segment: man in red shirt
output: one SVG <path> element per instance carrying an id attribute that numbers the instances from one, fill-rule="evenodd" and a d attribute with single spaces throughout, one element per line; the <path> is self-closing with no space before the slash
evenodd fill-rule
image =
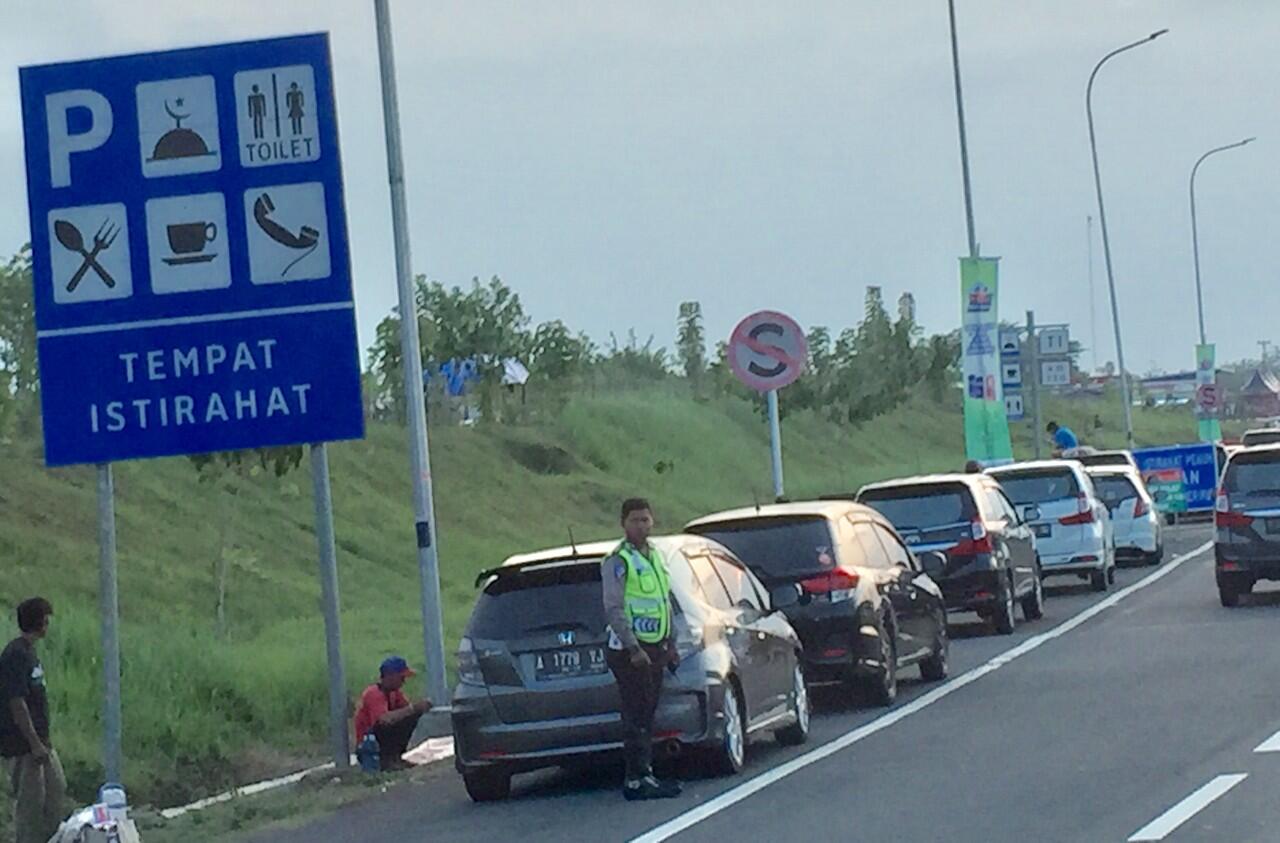
<path id="1" fill-rule="evenodd" d="M 421 716 L 433 706 L 427 698 L 411 704 L 402 690 L 406 679 L 416 674 L 402 657 L 392 656 L 381 662 L 379 682 L 367 687 L 361 696 L 360 704 L 354 719 L 356 746 L 361 743 L 367 734 L 372 733 L 378 741 L 382 771 L 402 766 L 401 756 L 408 750 L 408 744 Z"/>

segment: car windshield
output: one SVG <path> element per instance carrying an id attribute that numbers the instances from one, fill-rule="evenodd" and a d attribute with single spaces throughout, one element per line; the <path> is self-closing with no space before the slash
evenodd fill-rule
<path id="1" fill-rule="evenodd" d="M 970 521 L 974 513 L 972 497 L 964 487 L 954 485 L 940 486 L 925 486 L 913 485 L 870 489 L 860 495 L 860 501 L 875 509 L 883 515 L 900 531 L 921 529 Z"/>
<path id="2" fill-rule="evenodd" d="M 599 561 L 594 564 L 580 563 L 555 565 L 501 574 L 484 588 L 471 617 L 467 635 L 483 639 L 508 639 L 532 633 L 558 629 L 575 629 L 599 633 L 605 626 L 601 589 Z"/>
<path id="3" fill-rule="evenodd" d="M 1074 473 L 1065 469 L 1040 469 L 1036 470 L 1001 472 L 994 475 L 1011 499 L 1018 505 L 1036 504 L 1060 500 L 1077 496 L 1081 492 Z"/>
<path id="4" fill-rule="evenodd" d="M 1099 497 L 1109 509 L 1122 502 L 1137 497 L 1139 493 L 1132 481 L 1127 477 L 1119 475 L 1104 475 L 1092 477 Z"/>
<path id="5" fill-rule="evenodd" d="M 826 519 L 821 517 L 763 519 L 732 523 L 711 524 L 696 528 L 695 531 L 726 546 L 765 580 L 791 577 L 831 567 L 833 563 L 833 542 L 830 527 Z"/>
<path id="6" fill-rule="evenodd" d="M 1237 455 L 1230 464 L 1226 474 L 1224 485 L 1229 495 L 1237 495 L 1245 497 L 1280 497 L 1280 454 L 1268 454 L 1265 458 L 1249 455 Z"/>
<path id="7" fill-rule="evenodd" d="M 1280 443 L 1280 429 L 1276 430 L 1254 431 L 1245 434 L 1242 438 L 1242 443 L 1246 446 L 1250 447 L 1259 445 Z"/>

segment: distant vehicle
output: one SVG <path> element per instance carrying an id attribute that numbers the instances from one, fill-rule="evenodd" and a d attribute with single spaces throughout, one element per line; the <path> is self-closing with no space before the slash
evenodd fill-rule
<path id="1" fill-rule="evenodd" d="M 456 766 L 473 801 L 492 801 L 509 796 L 512 775 L 545 767 L 589 763 L 597 754 L 620 750 L 623 738 L 616 684 L 604 658 L 607 642 L 599 566 L 617 542 L 589 544 L 512 557 L 498 568 L 482 572 L 476 582 L 483 587 L 461 640 L 452 712 Z M 809 735 L 810 706 L 800 662 L 801 641 L 780 610 L 799 596 L 794 586 L 769 595 L 742 562 L 722 546 L 695 535 L 651 538 L 667 562 L 677 613 L 675 618 L 680 664 L 675 674 L 666 676 L 655 725 L 659 753 L 702 752 L 720 772 L 735 773 L 744 765 L 749 737 L 770 730 L 782 744 L 802 744 Z"/>
<path id="2" fill-rule="evenodd" d="M 685 530 L 711 538 L 733 550 L 769 588 L 800 585 L 802 593 L 799 603 L 786 609 L 787 616 L 801 637 L 806 679 L 812 682 L 843 682 L 853 692 L 877 705 L 891 705 L 897 696 L 899 670 L 917 664 L 925 680 L 943 680 L 948 674 L 949 643 L 943 595 L 932 577 L 945 569 L 945 558 L 938 554 L 925 554 L 918 560 L 886 519 L 873 509 L 845 501 L 776 504 L 728 511 L 695 520 Z"/>
<path id="3" fill-rule="evenodd" d="M 1131 452 L 1126 450 L 1113 450 L 1109 451 L 1097 451 L 1077 455 L 1073 454 L 1068 456 L 1087 467 L 1104 466 L 1118 466 L 1131 468 L 1135 471 L 1140 471 L 1137 462 Z"/>
<path id="4" fill-rule="evenodd" d="M 1151 565 L 1159 564 L 1164 557 L 1163 536 L 1163 520 L 1156 510 L 1154 501 L 1137 470 L 1126 466 L 1107 466 L 1086 467 L 1099 497 L 1109 512 L 1113 531 L 1113 543 L 1117 560 L 1136 561 Z"/>
<path id="5" fill-rule="evenodd" d="M 1245 432 L 1240 440 L 1243 447 L 1253 447 L 1261 445 L 1280 444 L 1280 428 L 1260 428 Z"/>
<path id="6" fill-rule="evenodd" d="M 1074 575 L 1089 579 L 1095 591 L 1106 591 L 1115 579 L 1115 558 L 1109 513 L 1097 495 L 1092 482 L 1081 464 L 1073 460 L 1048 460 L 1021 463 L 989 469 L 986 473 L 997 479 L 1011 500 L 1021 509 L 1035 508 L 1028 518 L 1034 530 L 1043 576 Z"/>
<path id="7" fill-rule="evenodd" d="M 888 518 L 915 552 L 938 551 L 946 554 L 947 566 L 936 579 L 943 592 L 949 613 L 971 611 L 993 623 L 1000 634 L 1011 634 L 1016 626 L 1015 603 L 1021 603 L 1024 619 L 1033 620 L 1043 616 L 1043 590 L 1034 531 L 994 479 L 984 474 L 958 474 L 907 478 L 864 486 L 856 498 Z"/>
<path id="8" fill-rule="evenodd" d="M 1280 580 L 1280 446 L 1268 445 L 1243 449 L 1233 454 L 1228 461 L 1216 503 L 1215 522 L 1215 564 L 1217 584 L 1222 605 L 1228 607 L 1237 606 L 1241 595 L 1249 593 L 1258 580 Z"/>

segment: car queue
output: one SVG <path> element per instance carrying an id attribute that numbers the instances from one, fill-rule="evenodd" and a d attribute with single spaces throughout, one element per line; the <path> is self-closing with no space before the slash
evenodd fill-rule
<path id="1" fill-rule="evenodd" d="M 670 576 L 674 662 L 663 684 L 651 730 L 656 758 L 734 775 L 747 763 L 750 742 L 769 733 L 782 744 L 801 744 L 808 739 L 813 685 L 825 685 L 859 705 L 892 706 L 902 672 L 915 668 L 926 682 L 948 678 L 949 616 L 972 613 L 1001 635 L 1043 616 L 1046 578 L 1070 576 L 1104 592 L 1114 584 L 1117 562 L 1159 564 L 1164 556 L 1163 521 L 1128 452 L 1101 460 L 1052 459 L 994 467 L 983 472 L 900 478 L 809 501 L 759 504 L 698 517 L 677 533 L 650 538 Z M 475 802 L 507 798 L 514 775 L 542 768 L 590 766 L 624 748 L 618 686 L 606 663 L 610 633 L 601 603 L 601 563 L 618 549 L 616 541 L 575 545 L 513 556 L 476 577 L 480 594 L 460 644 L 453 710 L 456 766 Z M 1280 446 L 1262 446 L 1231 455 L 1217 506 L 1217 574 L 1223 605 L 1233 605 L 1260 579 L 1280 579 Z"/>

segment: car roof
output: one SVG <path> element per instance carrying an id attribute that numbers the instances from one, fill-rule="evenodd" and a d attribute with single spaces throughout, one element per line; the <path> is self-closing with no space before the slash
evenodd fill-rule
<path id="1" fill-rule="evenodd" d="M 986 476 L 982 474 L 956 473 L 941 473 L 939 474 L 919 475 L 876 482 L 865 485 L 859 490 L 859 496 L 862 492 L 883 489 L 922 485 L 938 485 L 952 483 L 957 483 L 972 487 L 980 482 Z"/>
<path id="2" fill-rule="evenodd" d="M 607 541 L 596 541 L 547 549 L 509 556 L 502 564 L 502 568 L 553 562 L 573 562 L 577 561 L 596 563 L 613 552 L 621 542 L 620 538 Z M 715 543 L 705 537 L 688 534 L 672 534 L 674 535 L 651 536 L 649 541 L 666 554 L 682 549 L 691 544 L 707 545 Z"/>
<path id="3" fill-rule="evenodd" d="M 1012 463 L 985 469 L 986 474 L 997 477 L 1001 474 L 1035 470 L 1056 469 L 1065 468 L 1074 472 L 1079 471 L 1084 472 L 1083 464 L 1073 459 L 1051 459 L 1049 460 L 1036 460 Z"/>
<path id="4" fill-rule="evenodd" d="M 732 509 L 703 516 L 686 524 L 686 529 L 714 524 L 791 517 L 813 517 L 836 518 L 849 513 L 860 513 L 882 519 L 876 512 L 868 507 L 843 499 L 838 500 L 818 500 L 770 504 Z"/>

